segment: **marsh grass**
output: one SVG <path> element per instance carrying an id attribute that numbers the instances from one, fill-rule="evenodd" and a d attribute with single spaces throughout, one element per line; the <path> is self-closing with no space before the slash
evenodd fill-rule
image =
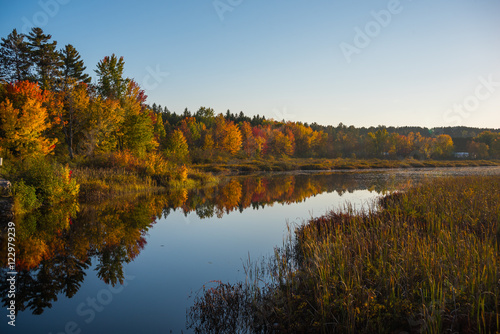
<path id="1" fill-rule="evenodd" d="M 354 159 L 348 158 L 326 159 L 315 159 L 311 158 L 307 159 L 297 158 L 281 158 L 279 159 L 257 159 L 237 160 L 224 162 L 197 164 L 197 168 L 205 171 L 223 174 L 245 173 L 259 171 L 281 171 L 304 170 L 343 170 L 366 169 L 395 168 L 456 167 L 495 166 L 500 166 L 500 160 L 427 160 L 405 159 L 401 160 L 367 159 Z"/>
<path id="2" fill-rule="evenodd" d="M 314 219 L 296 229 L 282 248 L 276 251 L 264 270 L 256 271 L 258 278 L 234 285 L 220 284 L 199 294 L 189 313 L 188 323 L 195 329 L 207 332 L 212 328 L 212 320 L 225 310 L 223 302 L 228 296 L 241 302 L 238 308 L 231 306 L 242 320 L 240 325 L 219 333 L 253 332 L 306 333 L 401 333 L 498 333 L 500 329 L 500 257 L 499 252 L 500 230 L 500 177 L 472 176 L 435 179 L 405 191 L 393 193 L 380 199 L 376 208 L 361 213 L 348 208 L 341 212 L 332 212 L 322 217 Z M 203 317 L 210 313 L 211 318 Z"/>
<path id="3" fill-rule="evenodd" d="M 80 199 L 85 200 L 100 200 L 107 198 L 126 195 L 136 193 L 143 193 L 147 192 L 152 193 L 163 191 L 165 189 L 157 185 L 156 181 L 149 176 L 139 175 L 138 173 L 131 171 L 115 169 L 81 167 L 74 169 L 73 174 L 74 177 L 80 185 Z"/>
<path id="4" fill-rule="evenodd" d="M 80 185 L 80 200 L 89 201 L 100 200 L 116 197 L 121 197 L 136 194 L 157 194 L 168 190 L 191 189 L 203 186 L 212 186 L 218 183 L 219 179 L 210 173 L 194 170 L 187 170 L 187 167 L 177 178 L 172 177 L 166 182 L 163 180 L 158 181 L 155 176 L 119 168 L 98 168 L 81 167 L 73 169 L 73 176 Z"/>

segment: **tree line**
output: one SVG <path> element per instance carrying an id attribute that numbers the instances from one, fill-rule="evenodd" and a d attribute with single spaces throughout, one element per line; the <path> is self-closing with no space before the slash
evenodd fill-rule
<path id="1" fill-rule="evenodd" d="M 201 107 L 194 113 L 186 109 L 180 115 L 160 105 L 146 103 L 147 96 L 135 80 L 123 76 L 125 63 L 123 57 L 113 55 L 104 57 L 95 68 L 96 79 L 93 84 L 89 75 L 85 73 L 86 67 L 78 51 L 70 44 L 59 50 L 52 36 L 35 26 L 28 35 L 18 34 L 15 28 L 0 44 L 0 137 L 2 154 L 14 157 L 44 156 L 51 154 L 72 159 L 78 156 L 86 157 L 113 152 L 129 152 L 133 155 L 159 154 L 168 160 L 180 162 L 208 162 L 231 158 L 309 157 L 386 158 L 399 158 L 442 159 L 451 158 L 457 149 L 454 145 L 457 129 L 445 128 L 430 129 L 415 127 L 394 128 L 390 127 L 362 128 L 348 127 L 340 123 L 337 127 L 269 119 L 259 115 L 250 117 L 241 112 L 235 115 L 229 111 L 217 114 L 212 108 Z M 461 135 L 469 136 L 459 149 L 469 151 L 470 156 L 480 158 L 500 158 L 500 131 L 472 131 L 462 128 Z"/>

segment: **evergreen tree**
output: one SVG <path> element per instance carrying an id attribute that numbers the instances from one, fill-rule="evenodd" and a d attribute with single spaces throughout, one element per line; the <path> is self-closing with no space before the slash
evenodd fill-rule
<path id="1" fill-rule="evenodd" d="M 90 83 L 91 79 L 89 75 L 84 72 L 86 68 L 83 61 L 78 51 L 69 43 L 60 53 L 62 61 L 62 74 L 65 79 L 74 78 L 79 82 Z"/>
<path id="2" fill-rule="evenodd" d="M 44 34 L 43 30 L 38 27 L 34 27 L 27 37 L 28 41 L 28 48 L 31 60 L 35 67 L 35 79 L 40 85 L 41 89 L 50 89 L 54 88 L 61 74 L 62 61 L 60 55 L 56 50 L 57 42 L 55 41 L 49 42 L 52 36 L 49 34 Z"/>
<path id="3" fill-rule="evenodd" d="M 29 58 L 28 47 L 23 34 L 18 34 L 16 28 L 5 38 L 1 38 L 2 42 L 0 45 L 0 79 L 10 82 L 27 80 L 30 76 L 31 63 Z"/>
<path id="4" fill-rule="evenodd" d="M 114 53 L 110 56 L 107 56 L 99 62 L 95 71 L 98 76 L 98 90 L 103 97 L 114 99 L 120 99 L 126 94 L 128 86 L 130 80 L 126 78 L 123 78 L 124 62 L 123 57 L 118 58 Z"/>

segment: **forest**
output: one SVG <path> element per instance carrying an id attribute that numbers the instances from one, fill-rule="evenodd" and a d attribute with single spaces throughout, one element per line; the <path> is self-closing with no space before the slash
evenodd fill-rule
<path id="1" fill-rule="evenodd" d="M 195 113 L 186 109 L 181 113 L 172 112 L 165 106 L 148 103 L 146 93 L 134 79 L 124 77 L 125 59 L 114 54 L 102 58 L 94 68 L 95 78 L 90 77 L 82 57 L 72 44 L 59 48 L 57 42 L 40 28 L 35 26 L 27 36 L 14 30 L 0 43 L 0 155 L 5 161 L 2 177 L 13 181 L 13 193 L 18 195 L 17 208 L 26 211 L 61 200 L 78 196 L 80 188 L 85 188 L 85 193 L 113 194 L 113 185 L 132 183 L 123 192 L 141 189 L 212 181 L 213 177 L 197 170 L 196 166 L 209 163 L 220 164 L 235 161 L 257 160 L 263 162 L 279 159 L 382 159 L 386 160 L 407 159 L 457 159 L 456 152 L 464 152 L 469 159 L 500 159 L 500 129 L 397 127 L 384 127 L 358 128 L 341 124 L 334 126 L 276 120 L 258 115 L 250 117 L 241 112 L 235 114 L 230 111 L 218 113 L 211 108 L 202 106 Z"/>

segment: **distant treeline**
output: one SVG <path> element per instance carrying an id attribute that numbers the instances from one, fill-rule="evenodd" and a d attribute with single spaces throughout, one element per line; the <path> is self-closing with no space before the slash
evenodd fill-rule
<path id="1" fill-rule="evenodd" d="M 178 132 L 177 136 L 186 139 L 184 156 L 189 156 L 196 161 L 209 160 L 223 151 L 237 156 L 247 158 L 273 156 L 316 157 L 324 157 L 328 158 L 347 157 L 369 158 L 378 157 L 393 158 L 410 157 L 422 159 L 448 159 L 454 157 L 456 152 L 466 152 L 470 158 L 499 158 L 500 129 L 483 129 L 467 127 L 428 128 L 420 127 L 387 127 L 383 126 L 364 128 L 349 127 L 341 123 L 337 126 L 325 126 L 314 123 L 308 123 L 280 121 L 257 115 L 250 117 L 241 112 L 235 114 L 228 111 L 224 114 L 216 115 L 214 109 L 202 107 L 194 113 L 186 108 L 181 115 L 155 103 L 149 108 L 162 117 L 167 133 Z M 234 130 L 240 133 L 233 134 L 231 144 L 240 146 L 240 150 L 217 146 L 217 152 L 213 151 L 213 138 L 223 131 L 224 124 L 236 125 Z M 219 123 L 217 130 L 213 127 Z"/>
<path id="2" fill-rule="evenodd" d="M 0 44 L 0 104 L 0 150 L 3 155 L 13 159 L 52 154 L 61 160 L 123 153 L 153 161 L 159 166 L 166 166 L 165 161 L 177 163 L 225 161 L 230 158 L 260 158 L 267 159 L 288 157 L 309 158 L 386 158 L 451 159 L 458 152 L 467 152 L 469 158 L 500 158 L 500 130 L 494 130 L 458 127 L 428 129 L 420 127 L 383 127 L 358 128 L 342 124 L 331 126 L 271 119 L 258 115 L 250 117 L 242 113 L 216 113 L 212 108 L 200 107 L 195 113 L 185 109 L 181 115 L 159 105 L 146 103 L 147 95 L 134 80 L 123 76 L 125 61 L 113 54 L 102 59 L 95 70 L 98 79 L 93 83 L 77 50 L 69 44 L 59 51 L 55 41 L 40 28 L 33 28 L 28 35 L 20 34 L 14 29 Z"/>

